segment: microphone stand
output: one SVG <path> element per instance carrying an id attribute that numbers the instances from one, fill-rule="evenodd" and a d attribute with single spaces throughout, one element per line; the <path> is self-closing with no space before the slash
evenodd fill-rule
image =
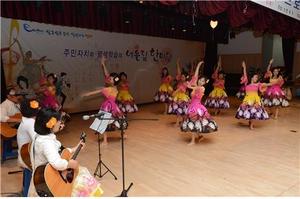
<path id="1" fill-rule="evenodd" d="M 101 178 L 106 174 L 109 172 L 114 178 L 116 181 L 117 179 L 117 178 L 115 174 L 110 170 L 102 160 L 101 157 L 100 134 L 99 132 L 95 131 L 98 135 L 98 156 L 99 158 L 97 166 L 94 173 L 94 176 L 99 176 L 97 177 Z M 100 117 L 103 115 L 99 115 L 97 118 L 100 120 L 111 120 L 111 118 L 104 118 Z M 105 171 L 102 175 L 102 166 L 106 168 L 106 173 Z M 100 125 L 102 124 L 100 122 L 97 129 L 99 129 Z"/>
<path id="2" fill-rule="evenodd" d="M 117 119 L 120 125 L 121 137 L 121 150 L 122 168 L 122 190 L 121 194 L 117 197 L 128 197 L 128 192 L 133 185 L 132 181 L 126 190 L 125 187 L 125 160 L 124 133 L 124 124 L 126 120 L 126 118 L 119 118 Z M 95 177 L 96 175 L 100 177 L 104 176 L 107 172 L 110 172 L 115 178 L 117 180 L 116 176 L 112 173 L 110 169 L 103 163 L 101 159 L 100 146 L 100 137 L 98 131 L 98 138 L 99 156 L 99 160 L 98 165 L 94 174 Z M 138 118 L 134 119 L 129 119 L 130 121 L 135 120 L 143 120 L 156 121 L 159 119 L 145 119 Z M 100 120 L 116 120 L 116 118 L 101 118 L 101 115 L 97 117 Z M 101 172 L 101 165 L 103 165 L 107 170 L 102 176 Z M 100 176 L 98 173 L 97 175 L 98 169 L 100 169 Z M 100 125 L 100 123 L 98 127 L 99 129 Z"/>
<path id="3" fill-rule="evenodd" d="M 121 197 L 125 197 L 129 196 L 127 194 L 131 187 L 132 187 L 133 184 L 132 181 L 127 189 L 125 189 L 125 168 L 124 147 L 124 123 L 126 119 L 125 118 L 121 118 L 119 119 L 118 119 L 120 124 L 121 136 L 121 140 L 122 162 L 122 191 L 120 195 L 118 196 Z"/>
<path id="4" fill-rule="evenodd" d="M 128 197 L 127 193 L 133 185 L 132 181 L 126 190 L 125 188 L 125 161 L 124 150 L 125 152 L 124 145 L 124 123 L 126 120 L 126 118 L 119 118 L 118 120 L 120 124 L 121 137 L 121 141 L 122 159 L 122 191 L 119 197 Z M 155 121 L 159 119 L 142 119 L 138 118 L 140 119 L 128 119 L 131 120 L 146 120 Z"/>

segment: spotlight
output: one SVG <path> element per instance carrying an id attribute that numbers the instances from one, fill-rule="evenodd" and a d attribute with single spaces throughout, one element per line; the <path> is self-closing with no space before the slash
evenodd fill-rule
<path id="1" fill-rule="evenodd" d="M 174 25 L 173 27 L 172 25 L 171 30 L 174 31 L 175 29 Z"/>
<path id="2" fill-rule="evenodd" d="M 143 4 L 143 1 L 141 0 L 138 2 L 141 4 Z"/>
<path id="3" fill-rule="evenodd" d="M 182 29 L 183 33 L 184 32 L 188 31 L 186 29 Z"/>
<path id="4" fill-rule="evenodd" d="M 129 20 L 125 20 L 125 23 L 128 24 L 131 22 Z"/>
<path id="5" fill-rule="evenodd" d="M 210 25 L 212 29 L 215 29 L 217 27 L 218 23 L 217 19 L 216 21 L 212 20 L 210 20 Z"/>

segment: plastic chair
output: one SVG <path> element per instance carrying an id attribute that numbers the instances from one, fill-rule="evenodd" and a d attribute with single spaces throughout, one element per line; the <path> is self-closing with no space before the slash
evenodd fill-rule
<path id="1" fill-rule="evenodd" d="M 5 138 L 1 137 L 3 138 L 2 153 L 2 157 L 1 162 L 5 161 L 5 160 L 13 158 L 17 158 L 18 154 L 17 150 L 13 148 L 12 143 L 12 142 L 16 140 L 16 136 L 12 138 Z"/>

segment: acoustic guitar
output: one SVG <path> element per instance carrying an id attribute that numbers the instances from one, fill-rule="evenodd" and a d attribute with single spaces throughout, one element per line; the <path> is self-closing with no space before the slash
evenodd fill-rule
<path id="1" fill-rule="evenodd" d="M 32 168 L 30 156 L 30 151 L 31 143 L 25 143 L 27 144 L 23 144 L 20 150 L 20 154 L 21 158 L 27 167 L 28 169 L 32 170 Z"/>
<path id="2" fill-rule="evenodd" d="M 1 132 L 0 130 L 1 135 L 5 137 L 6 138 L 11 138 L 17 135 L 17 129 L 12 127 L 8 122 L 1 122 Z M 11 116 L 11 118 L 20 119 L 22 118 L 22 115 L 21 114 L 17 114 L 13 116 Z"/>
<path id="3" fill-rule="evenodd" d="M 48 163 L 47 165 L 42 165 L 36 168 L 33 178 L 34 185 L 38 195 L 41 197 L 69 197 L 71 196 L 73 184 L 74 180 L 78 174 L 78 169 L 74 170 L 75 169 L 68 169 L 64 171 L 59 171 L 55 169 Z M 74 161 L 77 157 L 83 145 L 79 145 L 73 155 L 73 157 L 67 148 L 63 150 L 61 154 L 61 158 L 68 160 L 73 159 Z M 86 133 L 82 132 L 80 138 L 84 143 L 85 141 Z"/>

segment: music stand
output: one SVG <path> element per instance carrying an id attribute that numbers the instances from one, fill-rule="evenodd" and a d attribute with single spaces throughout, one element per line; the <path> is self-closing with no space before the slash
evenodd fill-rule
<path id="1" fill-rule="evenodd" d="M 97 117 L 96 117 L 94 121 L 90 127 L 92 129 L 95 131 L 95 134 L 98 134 L 98 157 L 99 157 L 97 166 L 94 173 L 94 176 L 99 176 L 97 177 L 101 178 L 106 174 L 109 172 L 115 179 L 116 181 L 117 179 L 116 175 L 108 168 L 108 167 L 102 160 L 101 155 L 102 157 L 101 153 L 100 134 L 104 133 L 106 129 L 108 124 L 111 123 L 112 118 L 111 117 L 111 113 L 103 112 L 104 111 L 99 111 L 100 115 Z M 106 170 L 102 175 L 102 166 L 106 168 Z"/>

